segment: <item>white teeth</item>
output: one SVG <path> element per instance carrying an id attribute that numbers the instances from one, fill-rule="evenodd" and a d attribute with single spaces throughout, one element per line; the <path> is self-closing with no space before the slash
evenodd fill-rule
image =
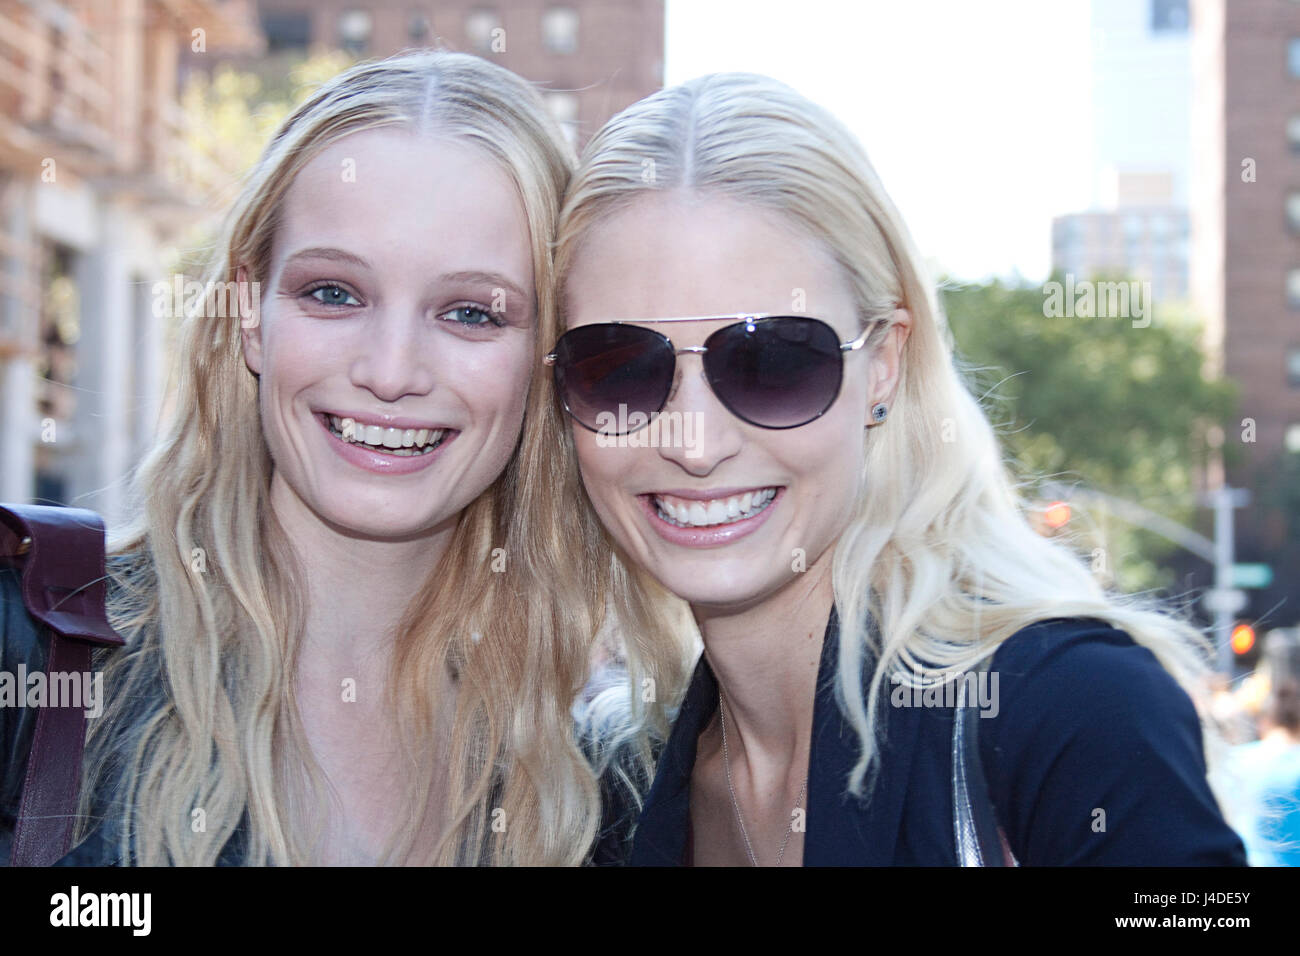
<path id="1" fill-rule="evenodd" d="M 349 417 L 341 418 L 329 414 L 327 421 L 332 432 L 345 442 L 361 444 L 383 449 L 399 456 L 405 456 L 426 454 L 441 443 L 446 434 L 447 429 L 404 429 L 362 424 Z"/>
<path id="2" fill-rule="evenodd" d="M 687 501 L 680 499 L 675 503 L 657 495 L 652 497 L 659 516 L 670 524 L 681 527 L 700 527 L 727 524 L 751 517 L 764 509 L 776 496 L 778 489 L 771 487 L 755 492 L 748 492 L 743 495 L 705 501 L 693 500 Z"/>

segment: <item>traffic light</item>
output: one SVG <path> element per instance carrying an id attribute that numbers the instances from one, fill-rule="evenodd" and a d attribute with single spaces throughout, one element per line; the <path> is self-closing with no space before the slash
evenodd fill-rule
<path id="1" fill-rule="evenodd" d="M 1065 501 L 1055 501 L 1045 507 L 1043 514 L 1043 521 L 1050 531 L 1057 531 L 1064 527 L 1071 519 L 1071 506 Z"/>
<path id="2" fill-rule="evenodd" d="M 1231 631 L 1230 643 L 1234 653 L 1239 657 L 1249 654 L 1255 647 L 1256 640 L 1255 629 L 1247 622 L 1238 622 Z"/>

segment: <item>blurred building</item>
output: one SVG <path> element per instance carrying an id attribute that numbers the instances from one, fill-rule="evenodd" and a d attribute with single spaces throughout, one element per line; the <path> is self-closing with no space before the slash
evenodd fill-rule
<path id="1" fill-rule="evenodd" d="M 1085 279 L 1101 275 L 1121 275 L 1149 281 L 1154 302 L 1185 299 L 1188 295 L 1189 222 L 1187 204 L 1189 174 L 1190 45 L 1188 0 L 1092 0 L 1090 11 L 1091 106 L 1086 148 L 1091 150 L 1092 209 L 1054 218 L 1052 230 L 1052 268 Z"/>
<path id="2" fill-rule="evenodd" d="M 6 440 L 0 462 L 0 499 L 89 506 L 116 518 L 123 503 L 123 481 L 154 429 L 163 387 L 164 320 L 152 306 L 150 289 L 160 279 L 165 249 L 195 220 L 202 196 L 223 170 L 197 145 L 175 100 L 179 51 L 257 44 L 244 2 L 208 0 L 0 0 L 0 425 Z"/>
<path id="3" fill-rule="evenodd" d="M 1267 490 L 1285 450 L 1300 451 L 1300 4 L 1289 0 L 1192 0 L 1193 57 L 1192 170 L 1190 190 L 1192 234 L 1191 286 L 1194 303 L 1207 321 L 1207 334 L 1213 355 L 1240 390 L 1240 417 L 1252 423 L 1225 437 L 1243 453 L 1240 464 L 1227 468 L 1227 483 L 1255 491 L 1255 502 L 1237 515 L 1239 560 L 1260 561 L 1288 550 L 1297 558 L 1296 542 L 1287 542 L 1278 512 L 1268 507 Z M 1300 559 L 1275 568 L 1275 586 L 1257 597 L 1257 611 L 1295 595 Z M 1294 604 L 1282 610 L 1282 619 L 1295 620 Z"/>
<path id="4" fill-rule="evenodd" d="M 1111 208 L 1054 217 L 1052 225 L 1052 268 L 1082 278 L 1103 275 L 1129 276 L 1151 282 L 1152 301 L 1185 300 L 1188 296 L 1189 210 L 1172 202 L 1172 177 L 1168 174 L 1118 173 L 1116 200 Z"/>
<path id="5" fill-rule="evenodd" d="M 581 144 L 613 114 L 662 87 L 664 50 L 664 0 L 426 0 L 258 0 L 257 7 L 271 56 L 305 55 L 341 48 L 359 58 L 383 57 L 412 47 L 441 46 L 484 56 L 543 86 L 550 109 L 576 146 Z"/>

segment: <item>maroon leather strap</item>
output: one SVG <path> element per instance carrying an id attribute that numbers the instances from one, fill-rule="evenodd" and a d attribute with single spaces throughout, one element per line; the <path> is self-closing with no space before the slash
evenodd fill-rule
<path id="1" fill-rule="evenodd" d="M 90 672 L 92 646 L 124 644 L 108 624 L 105 607 L 106 587 L 103 521 L 89 510 L 29 505 L 0 505 L 0 553 L 21 568 L 23 599 L 30 616 L 46 626 L 50 639 L 46 671 L 47 696 L 52 697 L 56 683 L 50 675 Z M 37 714 L 9 865 L 51 865 L 69 850 L 77 804 L 86 728 L 85 701 L 76 706 L 51 706 L 69 701 L 46 701 Z"/>

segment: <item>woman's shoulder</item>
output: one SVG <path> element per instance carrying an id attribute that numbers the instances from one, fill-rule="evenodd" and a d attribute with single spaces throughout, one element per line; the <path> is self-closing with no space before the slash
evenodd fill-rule
<path id="1" fill-rule="evenodd" d="M 1134 640 L 1130 634 L 1104 619 L 1087 617 L 1058 617 L 1037 620 L 1019 629 L 999 645 L 994 660 L 1001 669 L 1064 668 L 1068 665 L 1094 661 L 1127 660 L 1158 663 L 1151 652 Z"/>
<path id="2" fill-rule="evenodd" d="M 1058 618 L 1034 622 L 1002 642 L 989 667 L 988 689 L 995 708 L 980 724 L 979 746 L 991 792 L 1019 860 L 1033 864 L 1244 865 L 1241 842 L 1226 824 L 1207 781 L 1200 718 L 1189 694 L 1149 649 L 1107 621 L 1089 618 Z"/>
<path id="3" fill-rule="evenodd" d="M 1132 744 L 1143 740 L 1153 745 L 1183 737 L 1200 752 L 1200 721 L 1189 694 L 1149 648 L 1137 642 L 1129 633 L 1102 619 L 1076 617 L 1039 620 L 1021 629 L 1001 643 L 989 666 L 989 691 L 997 695 L 997 709 L 989 737 L 1008 749 L 1014 741 L 1042 744 L 1049 735 L 1061 742 L 1084 735 L 1104 739 L 1121 732 Z"/>

